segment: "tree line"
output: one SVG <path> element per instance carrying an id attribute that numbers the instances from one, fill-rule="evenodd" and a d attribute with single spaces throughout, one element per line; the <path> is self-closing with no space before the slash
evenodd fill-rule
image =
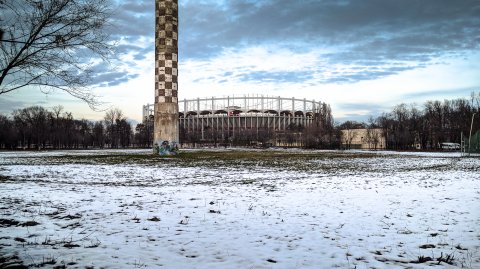
<path id="1" fill-rule="evenodd" d="M 386 141 L 386 148 L 394 150 L 431 149 L 440 149 L 443 142 L 461 143 L 462 139 L 468 143 L 471 126 L 473 131 L 472 136 L 480 130 L 480 93 L 472 93 L 470 98 L 460 98 L 451 100 L 437 101 L 427 101 L 421 106 L 414 104 L 401 104 L 397 105 L 389 112 L 384 113 L 376 118 L 371 118 L 366 122 L 361 122 L 347 121 L 339 126 L 343 130 L 364 128 L 369 129 L 381 128 Z M 472 118 L 475 112 L 475 116 L 472 126 Z"/>
<path id="2" fill-rule="evenodd" d="M 371 117 L 367 122 L 346 121 L 335 125 L 330 106 L 325 104 L 315 114 L 314 124 L 310 126 L 292 125 L 282 132 L 267 129 L 255 130 L 239 130 L 236 136 L 230 137 L 206 128 L 203 134 L 196 132 L 188 132 L 180 127 L 180 142 L 191 145 L 240 146 L 251 146 L 252 142 L 265 144 L 275 140 L 279 145 L 310 148 L 349 148 L 342 144 L 342 130 L 367 129 L 366 135 L 369 143 L 376 146 L 383 135 L 387 149 L 398 150 L 407 150 L 418 149 L 431 150 L 440 149 L 443 142 L 461 143 L 461 139 L 468 142 L 469 133 L 472 126 L 474 136 L 480 130 L 480 93 L 472 93 L 471 97 L 440 101 L 427 101 L 421 106 L 414 104 L 398 104 L 390 112 L 386 112 L 375 118 Z M 153 139 L 153 118 L 152 115 L 134 128 L 119 108 L 109 109 L 102 120 L 96 121 L 74 119 L 72 113 L 65 111 L 62 106 L 56 106 L 49 110 L 40 106 L 33 106 L 12 111 L 11 115 L 0 115 L 0 149 L 77 149 L 100 148 L 152 147 Z M 476 113 L 475 119 L 472 125 L 471 118 Z"/>
<path id="3" fill-rule="evenodd" d="M 105 115 L 103 120 L 95 121 L 74 119 L 72 113 L 65 111 L 62 106 L 55 106 L 50 110 L 40 106 L 33 106 L 26 108 L 15 110 L 9 115 L 0 115 L 0 148 L 5 149 L 77 149 L 100 148 L 123 148 L 130 147 L 141 144 L 138 135 L 134 134 L 131 125 L 121 110 L 116 108 L 108 110 Z"/>

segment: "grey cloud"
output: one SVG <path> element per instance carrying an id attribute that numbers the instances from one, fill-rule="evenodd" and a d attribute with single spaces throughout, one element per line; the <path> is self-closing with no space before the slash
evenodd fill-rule
<path id="1" fill-rule="evenodd" d="M 103 64 L 98 64 L 92 68 L 93 76 L 92 80 L 90 83 L 91 86 L 105 87 L 114 86 L 124 83 L 131 79 L 133 79 L 139 76 L 138 74 L 133 74 L 122 70 L 114 71 L 110 68 Z"/>
<path id="2" fill-rule="evenodd" d="M 121 44 L 123 45 L 118 45 L 116 48 L 116 53 L 124 54 L 128 54 L 129 52 L 134 51 L 135 52 L 143 49 L 142 47 L 135 45 L 129 45 Z"/>
<path id="3" fill-rule="evenodd" d="M 321 47 L 334 48 L 336 52 L 322 55 L 326 66 L 341 64 L 361 68 L 354 73 L 339 73 L 337 76 L 318 81 L 322 83 L 350 83 L 362 80 L 374 79 L 425 66 L 425 64 L 445 55 L 463 57 L 470 51 L 480 49 L 480 2 L 476 0 L 451 1 L 447 0 L 364 0 L 360 1 L 316 0 L 293 1 L 289 0 L 231 0 L 227 1 L 203 0 L 187 0 L 179 2 L 180 25 L 179 30 L 179 47 L 180 59 L 208 59 L 222 53 L 225 48 L 246 48 L 252 46 L 272 45 L 298 52 L 305 52 Z M 122 39 L 132 44 L 119 46 L 118 52 L 124 54 L 133 53 L 135 60 L 144 60 L 146 54 L 154 50 L 154 0 L 124 0 L 115 9 L 112 26 L 109 30 L 114 37 Z M 244 79 L 278 78 L 278 74 L 245 75 Z M 136 43 L 139 38 L 151 39 L 151 45 L 142 48 Z M 310 70 L 311 74 L 321 72 L 323 67 L 318 66 L 316 70 Z"/>
<path id="4" fill-rule="evenodd" d="M 450 89 L 434 91 L 420 92 L 405 94 L 402 99 L 408 100 L 412 99 L 425 98 L 429 98 L 432 96 L 442 96 L 445 98 L 453 99 L 460 98 L 468 97 L 471 93 L 476 91 L 479 89 L 475 88 L 461 88 L 457 89 Z"/>
<path id="5" fill-rule="evenodd" d="M 6 115 L 10 115 L 14 110 L 19 109 L 26 107 L 28 103 L 21 101 L 14 100 L 10 100 L 6 98 L 2 97 L 0 97 L 0 114 Z"/>
<path id="6" fill-rule="evenodd" d="M 326 58 L 328 63 L 358 64 L 368 60 L 372 66 L 383 66 L 392 61 L 414 61 L 418 63 L 427 62 L 443 55 L 461 55 L 468 51 L 480 48 L 480 2 L 474 0 L 454 1 L 443 0 L 403 1 L 368 0 L 364 1 L 293 1 L 287 0 L 265 1 L 247 1 L 233 0 L 220 5 L 204 1 L 199 4 L 193 1 L 187 2 L 180 6 L 181 15 L 180 51 L 187 58 L 207 58 L 221 52 L 223 48 L 244 46 L 273 44 L 299 51 L 307 51 L 318 46 L 336 47 L 339 51 Z M 402 71 L 387 68 L 387 73 L 373 73 L 357 79 L 370 79 Z M 418 68 L 407 63 L 403 68 L 407 69 Z"/>
<path id="7" fill-rule="evenodd" d="M 366 122 L 368 121 L 368 119 L 370 116 L 375 117 L 381 114 L 381 113 L 377 115 L 377 114 L 372 113 L 368 115 L 365 115 L 353 113 L 348 113 L 350 114 L 346 114 L 342 117 L 335 117 L 335 122 L 338 123 L 342 123 L 346 121 Z"/>
<path id="8" fill-rule="evenodd" d="M 150 46 L 143 47 L 135 45 L 129 45 L 123 44 L 116 47 L 115 52 L 117 56 L 117 57 L 121 55 L 126 55 L 130 53 L 133 53 L 134 60 L 141 60 L 145 59 L 146 55 L 149 53 L 154 51 L 154 47 L 153 44 Z"/>
<path id="9" fill-rule="evenodd" d="M 388 111 L 392 108 L 390 104 L 385 104 L 381 105 L 380 103 L 370 103 L 347 103 L 339 104 L 333 109 L 335 110 L 340 109 L 345 111 L 360 110 L 368 111 L 368 114 L 364 115 L 365 114 L 351 113 L 346 114 L 342 117 L 336 117 L 335 120 L 338 121 L 343 122 L 348 120 L 352 120 L 360 122 L 368 122 L 369 117 L 375 118 L 379 116 L 386 111 Z"/>
<path id="10" fill-rule="evenodd" d="M 236 76 L 236 78 L 242 81 L 248 81 L 269 82 L 302 82 L 312 78 L 314 73 L 308 71 L 302 72 L 272 72 L 260 71 L 256 72 L 246 73 Z"/>
<path id="11" fill-rule="evenodd" d="M 117 41 L 124 40 L 115 49 L 115 54 L 113 58 L 109 59 L 108 63 L 102 63 L 95 65 L 92 69 L 94 76 L 90 84 L 92 86 L 102 87 L 115 86 L 137 77 L 139 74 L 129 74 L 129 72 L 121 70 L 123 66 L 127 66 L 134 67 L 137 61 L 145 59 L 146 54 L 154 50 L 154 0 L 123 0 L 116 4 L 112 9 L 112 20 L 106 31 L 110 33 L 112 40 Z M 132 53 L 134 61 L 125 62 L 120 60 L 120 56 Z M 145 46 L 137 41 L 141 38 L 151 39 L 151 44 Z M 77 57 L 83 57 L 80 51 Z M 91 58 L 85 58 L 88 62 Z"/>
<path id="12" fill-rule="evenodd" d="M 388 105 L 383 106 L 378 104 L 377 102 L 374 102 L 370 103 L 343 103 L 338 105 L 337 108 L 344 110 L 350 111 L 353 110 L 362 110 L 377 111 L 379 112 L 384 111 L 389 109 Z"/>
<path id="13" fill-rule="evenodd" d="M 136 1 L 132 0 L 125 0 L 118 6 L 113 9 L 112 23 L 110 28 L 107 28 L 114 37 L 123 37 L 125 36 L 137 38 L 143 36 L 145 36 L 153 38 L 154 34 L 154 0 L 140 0 Z"/>

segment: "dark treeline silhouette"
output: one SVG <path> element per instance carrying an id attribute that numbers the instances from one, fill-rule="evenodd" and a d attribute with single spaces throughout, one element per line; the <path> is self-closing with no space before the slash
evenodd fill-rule
<path id="1" fill-rule="evenodd" d="M 39 106 L 34 106 L 13 111 L 10 116 L 0 115 L 0 148 L 7 149 L 76 149 L 99 148 L 123 148 L 135 145 L 135 137 L 130 124 L 119 109 L 112 109 L 106 112 L 104 120 L 100 121 L 78 120 L 73 118 L 72 113 L 63 111 L 63 106 L 53 107 L 51 111 Z"/>
<path id="2" fill-rule="evenodd" d="M 376 118 L 371 118 L 366 122 L 347 121 L 341 124 L 334 125 L 330 107 L 325 105 L 316 113 L 313 125 L 307 127 L 293 124 L 281 132 L 267 129 L 251 130 L 238 129 L 233 137 L 228 131 L 218 133 L 208 128 L 202 132 L 188 132 L 180 125 L 180 143 L 193 146 L 211 145 L 218 146 L 241 146 L 274 144 L 286 146 L 313 148 L 341 148 L 341 130 L 362 129 L 381 129 L 386 140 L 386 148 L 394 150 L 410 150 L 414 149 L 431 150 L 440 149 L 443 142 L 461 143 L 461 134 L 467 144 L 471 125 L 472 116 L 476 112 L 472 136 L 479 137 L 480 123 L 480 94 L 473 93 L 469 99 L 464 98 L 440 101 L 429 101 L 420 106 L 413 104 L 400 104 L 394 107 L 391 112 L 385 113 Z M 106 112 L 103 120 L 99 121 L 80 120 L 74 119 L 71 113 L 64 111 L 62 106 L 57 106 L 49 110 L 37 105 L 13 111 L 10 115 L 0 115 L 0 149 L 66 149 L 152 147 L 153 135 L 153 116 L 137 124 L 134 133 L 131 125 L 120 109 L 112 109 Z M 378 141 L 380 137 L 373 137 L 372 142 Z"/>
<path id="3" fill-rule="evenodd" d="M 375 119 L 371 117 L 367 123 L 361 123 L 348 121 L 339 126 L 343 129 L 370 128 L 382 128 L 385 137 L 387 149 L 398 150 L 408 150 L 417 149 L 430 150 L 441 149 L 441 143 L 448 142 L 461 143 L 461 136 L 463 132 L 463 140 L 467 143 L 471 126 L 472 114 L 476 113 L 473 125 L 473 130 L 472 137 L 480 128 L 480 93 L 476 94 L 472 92 L 470 99 L 462 98 L 452 100 L 436 101 L 428 101 L 421 106 L 413 104 L 400 104 L 394 107 L 391 112 L 383 114 Z"/>
<path id="4" fill-rule="evenodd" d="M 335 149 L 340 148 L 341 133 L 339 128 L 335 127 L 334 120 L 331 109 L 330 105 L 323 103 L 319 110 L 315 114 L 315 120 L 313 125 L 306 127 L 303 131 L 303 147 L 307 148 L 326 149 Z"/>

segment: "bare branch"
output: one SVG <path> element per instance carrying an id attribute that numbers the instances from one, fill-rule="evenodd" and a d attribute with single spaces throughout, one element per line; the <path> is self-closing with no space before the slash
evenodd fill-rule
<path id="1" fill-rule="evenodd" d="M 27 0 L 3 1 L 1 7 L 5 14 L 2 18 L 3 35 L 0 45 L 0 94 L 14 91 L 27 86 L 36 86 L 42 90 L 48 88 L 64 91 L 88 103 L 90 107 L 95 108 L 100 104 L 88 86 L 93 74 L 90 69 L 93 63 L 99 59 L 107 60 L 113 55 L 113 46 L 109 39 L 109 35 L 104 30 L 109 20 L 110 10 L 109 0 L 47 0 L 41 1 Z"/>

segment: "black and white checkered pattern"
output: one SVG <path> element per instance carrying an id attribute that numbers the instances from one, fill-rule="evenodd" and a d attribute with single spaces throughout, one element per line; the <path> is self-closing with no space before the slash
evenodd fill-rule
<path id="1" fill-rule="evenodd" d="M 178 0 L 156 0 L 156 29 L 155 48 L 156 52 L 155 57 L 155 103 L 178 103 L 178 17 Z"/>

